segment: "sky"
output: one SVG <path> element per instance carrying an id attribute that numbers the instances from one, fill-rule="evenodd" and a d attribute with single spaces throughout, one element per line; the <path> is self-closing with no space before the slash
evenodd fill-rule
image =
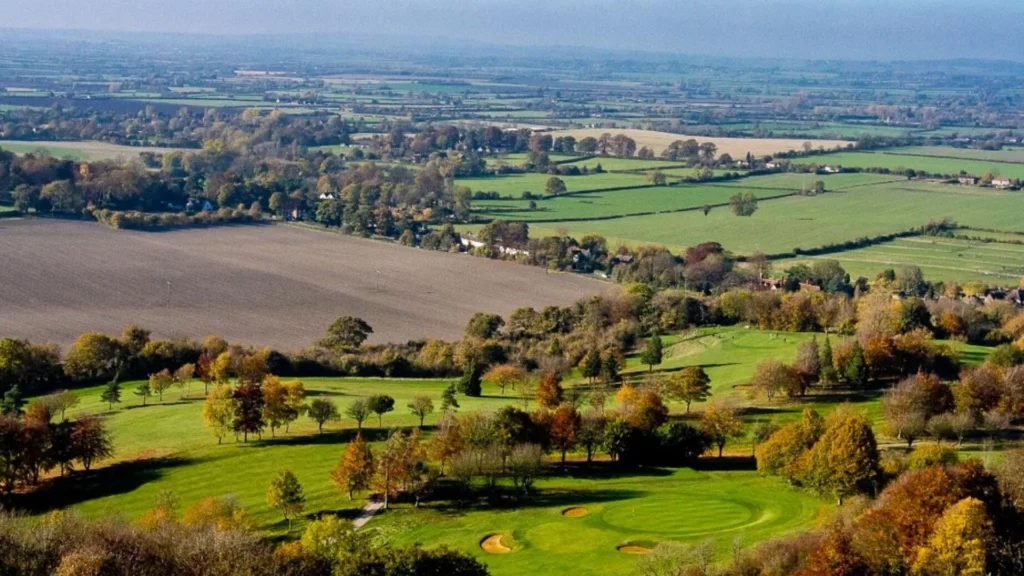
<path id="1" fill-rule="evenodd" d="M 1024 0 L 383 0 L 0 0 L 0 26 L 10 28 L 71 29 L 244 35 L 249 34 L 296 34 L 343 37 L 372 35 L 528 46 L 569 46 L 667 52 L 697 55 L 866 60 L 973 59 L 1024 60 Z"/>

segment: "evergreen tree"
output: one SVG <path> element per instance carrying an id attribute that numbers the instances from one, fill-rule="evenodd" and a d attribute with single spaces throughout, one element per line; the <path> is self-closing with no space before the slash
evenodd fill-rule
<path id="1" fill-rule="evenodd" d="M 464 368 L 463 373 L 458 384 L 458 390 L 463 394 L 470 397 L 478 397 L 482 394 L 481 373 L 475 360 L 469 360 Z"/>
<path id="2" fill-rule="evenodd" d="M 453 412 L 460 407 L 456 397 L 456 387 L 454 383 L 449 383 L 448 385 L 442 393 L 441 400 L 441 404 L 440 408 L 442 413 Z"/>
<path id="3" fill-rule="evenodd" d="M 22 410 L 23 401 L 19 387 L 16 383 L 4 394 L 2 402 L 0 405 L 0 413 L 7 415 L 19 415 Z"/>
<path id="4" fill-rule="evenodd" d="M 820 383 L 824 386 L 834 386 L 838 380 L 838 373 L 834 364 L 832 347 L 829 338 L 826 336 L 824 343 L 820 350 L 819 362 L 820 374 Z"/>
<path id="5" fill-rule="evenodd" d="M 620 368 L 618 360 L 614 353 L 609 353 L 605 359 L 601 368 L 601 372 L 607 382 L 614 382 L 618 380 L 619 376 L 619 368 Z"/>
<path id="6" fill-rule="evenodd" d="M 589 379 L 592 384 L 595 379 L 601 375 L 602 363 L 599 351 L 595 348 L 591 348 L 590 350 L 584 358 L 580 365 L 583 376 Z"/>
<path id="7" fill-rule="evenodd" d="M 640 358 L 641 362 L 649 366 L 649 371 L 653 371 L 653 366 L 661 363 L 663 356 L 663 344 L 659 335 L 655 334 L 647 341 L 646 347 Z"/>
<path id="8" fill-rule="evenodd" d="M 846 362 L 844 373 L 846 379 L 851 387 L 857 389 L 862 389 L 866 387 L 869 377 L 868 370 L 863 351 L 859 343 L 855 342 L 852 347 L 850 355 Z"/>
<path id="9" fill-rule="evenodd" d="M 108 402 L 108 409 L 112 409 L 112 403 L 121 403 L 121 390 L 120 385 L 115 379 L 107 385 L 101 395 L 101 400 Z"/>
<path id="10" fill-rule="evenodd" d="M 132 393 L 142 398 L 143 406 L 146 406 L 147 398 L 152 395 L 152 391 L 150 387 L 148 381 L 139 385 Z"/>

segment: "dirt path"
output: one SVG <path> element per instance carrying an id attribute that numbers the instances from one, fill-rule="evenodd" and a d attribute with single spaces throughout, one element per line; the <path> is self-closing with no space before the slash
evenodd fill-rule
<path id="1" fill-rule="evenodd" d="M 377 501 L 371 501 L 364 506 L 361 513 L 353 522 L 354 530 L 358 530 L 367 524 L 379 511 L 383 509 L 383 502 Z"/>

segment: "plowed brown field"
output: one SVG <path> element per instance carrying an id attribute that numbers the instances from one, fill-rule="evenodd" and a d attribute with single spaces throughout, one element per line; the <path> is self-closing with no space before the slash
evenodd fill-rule
<path id="1" fill-rule="evenodd" d="M 374 329 L 373 342 L 398 342 L 425 337 L 458 338 L 471 314 L 482 311 L 506 314 L 521 306 L 563 305 L 608 288 L 600 281 L 509 263 L 416 249 L 280 225 L 228 227 L 161 232 L 117 231 L 92 222 L 0 219 L 0 337 L 15 336 L 37 342 L 50 341 L 66 346 L 82 331 L 97 330 L 115 334 L 131 322 L 152 330 L 157 337 L 220 335 L 232 341 L 296 351 L 317 341 L 334 318 L 345 314 L 364 318 Z"/>

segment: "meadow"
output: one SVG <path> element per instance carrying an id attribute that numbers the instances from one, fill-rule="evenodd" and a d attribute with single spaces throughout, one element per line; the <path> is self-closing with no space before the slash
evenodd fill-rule
<path id="1" fill-rule="evenodd" d="M 535 200 L 536 209 L 529 209 L 530 201 L 521 199 L 477 200 L 473 204 L 483 217 L 511 220 L 551 222 L 562 219 L 568 220 L 612 218 L 630 215 L 698 209 L 706 205 L 720 205 L 728 203 L 730 196 L 741 191 L 750 191 L 759 199 L 779 198 L 813 186 L 816 181 L 824 181 L 827 190 L 839 190 L 883 182 L 892 181 L 892 176 L 865 174 L 814 175 L 810 174 L 782 173 L 714 183 L 665 186 L 603 192 L 583 193 Z"/>
<path id="2" fill-rule="evenodd" d="M 150 152 L 159 154 L 177 150 L 172 148 L 164 148 L 133 146 L 126 146 L 94 141 L 83 141 L 79 142 L 69 141 L 20 141 L 0 140 L 0 149 L 20 154 L 43 152 L 58 158 L 70 158 L 76 160 L 107 160 L 121 158 L 131 159 L 136 157 L 143 152 Z"/>
<path id="3" fill-rule="evenodd" d="M 892 170 L 915 169 L 933 174 L 956 175 L 962 171 L 978 177 L 990 172 L 994 175 L 1012 178 L 1024 178 L 1024 164 L 1014 164 L 1003 161 L 998 162 L 985 159 L 971 159 L 955 157 L 942 157 L 929 155 L 909 154 L 901 151 L 907 149 L 891 149 L 893 150 L 870 152 L 846 152 L 793 159 L 798 164 L 840 165 L 849 168 L 884 168 Z"/>
<path id="4" fill-rule="evenodd" d="M 529 173 L 509 174 L 475 178 L 456 178 L 456 185 L 469 187 L 473 192 L 496 192 L 501 195 L 519 198 L 523 192 L 529 192 L 535 195 L 544 195 L 547 182 L 552 176 L 547 174 Z M 571 176 L 560 176 L 569 192 L 647 185 L 646 175 L 642 173 L 610 173 L 606 173 Z"/>
<path id="5" fill-rule="evenodd" d="M 907 237 L 880 244 L 829 255 L 781 260 L 775 264 L 782 269 L 799 262 L 808 263 L 815 258 L 838 260 L 852 277 L 863 276 L 871 279 L 882 269 L 910 265 L 920 267 L 926 278 L 962 283 L 970 281 L 980 281 L 987 284 L 1004 285 L 1015 285 L 1024 275 L 1024 246 L 1006 243 L 973 241 L 936 237 Z"/>
<path id="6" fill-rule="evenodd" d="M 677 252 L 703 241 L 717 241 L 738 254 L 789 252 L 795 248 L 807 249 L 855 239 L 890 234 L 921 226 L 932 220 L 951 218 L 960 224 L 1011 231 L 1024 231 L 1024 225 L 1017 216 L 1024 207 L 1024 199 L 1017 193 L 928 183 L 899 181 L 858 187 L 811 197 L 792 197 L 761 203 L 756 213 L 749 217 L 737 217 L 726 208 L 715 208 L 706 216 L 700 211 L 630 217 L 604 221 L 554 222 L 534 226 L 531 232 L 534 237 L 550 235 L 556 227 L 565 227 L 574 238 L 593 232 L 605 236 L 613 246 L 618 243 L 635 246 L 650 243 L 663 245 Z"/>

